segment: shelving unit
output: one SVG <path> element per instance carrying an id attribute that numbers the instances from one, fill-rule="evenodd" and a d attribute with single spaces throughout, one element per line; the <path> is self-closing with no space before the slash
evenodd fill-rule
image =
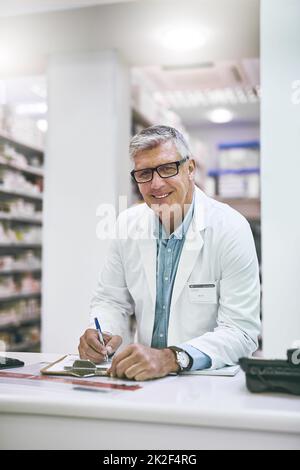
<path id="1" fill-rule="evenodd" d="M 260 145 L 258 141 L 249 141 L 245 142 L 231 142 L 219 144 L 218 148 L 219 152 L 219 167 L 208 172 L 208 176 L 214 180 L 215 194 L 214 198 L 220 201 L 228 204 L 241 213 L 250 221 L 255 222 L 260 222 L 260 207 L 259 184 L 260 173 L 259 162 L 259 151 Z"/>
<path id="2" fill-rule="evenodd" d="M 30 318 L 18 319 L 18 321 L 14 322 L 6 323 L 3 327 L 0 323 L 0 332 L 3 331 L 10 331 L 14 332 L 16 328 L 22 327 L 23 326 L 27 326 L 39 324 L 41 320 L 40 315 Z"/>
<path id="3" fill-rule="evenodd" d="M 43 180 L 44 176 L 43 169 L 44 154 L 42 149 L 36 148 L 14 139 L 5 133 L 0 132 L 0 340 L 4 341 L 7 350 L 14 351 L 40 351 L 41 297 L 41 280 L 42 274 L 41 263 L 42 249 L 41 238 L 42 224 Z"/>
<path id="4" fill-rule="evenodd" d="M 219 160 L 219 168 L 208 172 L 208 176 L 214 178 L 216 194 L 214 198 L 229 205 L 243 215 L 249 221 L 253 236 L 260 268 L 260 281 L 262 287 L 261 264 L 261 204 L 259 194 L 259 188 L 260 168 L 259 155 L 260 143 L 257 141 L 250 141 L 246 142 L 235 142 L 220 144 L 218 148 L 223 157 L 223 161 Z M 235 197 L 224 196 L 220 187 L 220 180 L 225 177 L 229 177 L 222 189 L 224 193 L 229 192 L 235 193 Z M 252 187 L 246 179 L 252 175 L 254 179 Z M 226 152 L 232 152 L 226 159 Z M 262 340 L 260 336 L 259 341 L 261 346 Z M 243 160 L 243 152 L 245 152 L 245 157 Z M 238 184 L 235 185 L 234 177 Z"/>

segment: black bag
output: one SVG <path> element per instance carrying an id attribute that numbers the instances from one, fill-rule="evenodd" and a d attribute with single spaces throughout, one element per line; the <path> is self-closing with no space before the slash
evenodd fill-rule
<path id="1" fill-rule="evenodd" d="M 248 390 L 255 393 L 266 392 L 282 392 L 300 395 L 300 349 L 291 349 L 287 351 L 287 360 L 272 360 L 256 358 L 242 358 L 239 360 L 239 364 L 246 374 L 246 382 Z"/>

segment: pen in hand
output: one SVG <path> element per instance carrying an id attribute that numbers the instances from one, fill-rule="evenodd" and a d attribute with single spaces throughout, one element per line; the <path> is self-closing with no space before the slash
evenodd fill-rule
<path id="1" fill-rule="evenodd" d="M 96 329 L 97 329 L 98 334 L 100 343 L 105 347 L 105 344 L 101 329 L 99 322 L 97 317 L 95 317 L 94 320 Z M 108 355 L 106 352 L 105 357 L 105 361 L 108 361 Z"/>

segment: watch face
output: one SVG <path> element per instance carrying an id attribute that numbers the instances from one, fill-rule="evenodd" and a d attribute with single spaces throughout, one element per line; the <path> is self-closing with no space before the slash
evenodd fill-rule
<path id="1" fill-rule="evenodd" d="M 178 361 L 181 367 L 184 369 L 188 367 L 190 362 L 190 359 L 187 353 L 182 351 L 178 353 Z"/>

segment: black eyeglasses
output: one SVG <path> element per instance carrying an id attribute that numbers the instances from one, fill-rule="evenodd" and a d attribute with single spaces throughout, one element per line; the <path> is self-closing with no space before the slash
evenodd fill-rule
<path id="1" fill-rule="evenodd" d="M 167 178 L 172 177 L 177 175 L 179 171 L 179 166 L 185 162 L 190 158 L 186 157 L 178 161 L 167 163 L 160 165 L 155 168 L 147 168 L 139 170 L 132 170 L 130 174 L 137 183 L 140 184 L 149 182 L 153 179 L 154 171 L 156 171 L 161 178 Z"/>

